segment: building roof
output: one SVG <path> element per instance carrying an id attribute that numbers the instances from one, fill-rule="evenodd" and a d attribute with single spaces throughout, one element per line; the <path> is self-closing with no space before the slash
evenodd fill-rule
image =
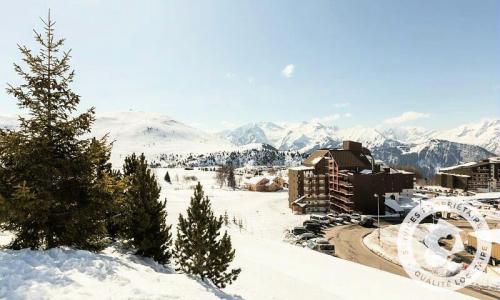
<path id="1" fill-rule="evenodd" d="M 307 170 L 314 170 L 314 168 L 313 167 L 303 166 L 299 166 L 297 167 L 293 167 L 288 169 L 291 170 L 300 171 Z"/>
<path id="2" fill-rule="evenodd" d="M 458 177 L 469 178 L 472 176 L 461 174 L 452 174 L 440 172 L 437 172 L 436 175 L 442 175 L 453 176 Z"/>
<path id="3" fill-rule="evenodd" d="M 314 166 L 324 157 L 331 151 L 328 150 L 316 150 L 308 157 L 304 160 L 304 165 L 309 166 Z"/>
<path id="4" fill-rule="evenodd" d="M 258 184 L 262 182 L 265 184 L 266 183 L 270 180 L 270 179 L 264 176 L 256 176 L 246 180 L 245 182 L 246 184 L 250 184 L 254 185 Z M 263 182 L 264 180 L 266 182 Z"/>
<path id="5" fill-rule="evenodd" d="M 330 150 L 331 155 L 332 155 L 334 160 L 336 161 L 340 168 L 364 168 L 371 169 L 371 164 L 366 157 L 360 155 L 362 154 L 348 150 Z"/>
<path id="6" fill-rule="evenodd" d="M 492 157 L 487 159 L 479 161 L 473 162 L 469 162 L 453 166 L 442 168 L 440 168 L 440 171 L 450 171 L 458 169 L 469 168 L 478 166 L 487 165 L 491 163 L 499 163 L 500 161 L 500 157 Z"/>

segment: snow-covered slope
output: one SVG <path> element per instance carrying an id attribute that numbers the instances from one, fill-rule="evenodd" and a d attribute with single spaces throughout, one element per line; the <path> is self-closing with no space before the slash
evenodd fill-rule
<path id="1" fill-rule="evenodd" d="M 382 145 L 387 141 L 391 140 L 406 144 L 421 144 L 433 139 L 446 140 L 459 143 L 481 146 L 491 152 L 500 154 L 500 119 L 484 119 L 477 123 L 466 124 L 450 130 L 436 130 L 419 127 L 404 127 L 382 128 L 364 127 L 358 126 L 340 129 L 334 126 L 327 126 L 315 121 L 305 122 L 295 125 L 280 126 L 270 122 L 254 123 L 240 127 L 234 130 L 226 131 L 220 135 L 239 145 L 256 142 L 267 143 L 281 150 L 295 150 L 306 152 L 322 147 L 330 147 L 339 145 L 342 140 L 352 140 L 361 142 L 369 148 Z"/>
<path id="2" fill-rule="evenodd" d="M 308 150 L 316 148 L 321 145 L 334 143 L 339 140 L 336 139 L 334 134 L 336 130 L 334 127 L 327 126 L 317 122 L 303 122 L 300 124 L 288 129 L 281 142 L 277 147 L 281 150 L 295 150 L 304 152 Z"/>
<path id="3" fill-rule="evenodd" d="M 171 185 L 163 181 L 166 169 L 154 169 L 162 188 L 161 199 L 167 198 L 167 222 L 175 228 L 180 213 L 185 213 L 193 192 L 191 188 L 196 182 L 183 180 L 186 175 L 195 176 L 204 186 L 206 195 L 210 198 L 214 212 L 219 215 L 227 213 L 230 218 L 242 219 L 243 230 L 234 225 L 227 226 L 236 254 L 233 266 L 242 268 L 242 272 L 237 280 L 222 292 L 182 274 L 176 274 L 155 264 L 130 255 L 114 252 L 114 248 L 107 249 L 104 253 L 98 254 L 82 251 L 56 249 L 42 252 L 26 250 L 18 251 L 0 250 L 0 298 L 15 299 L 208 299 L 278 299 L 385 299 L 467 299 L 464 295 L 437 288 L 424 286 L 407 278 L 395 275 L 289 244 L 283 241 L 285 230 L 302 223 L 307 216 L 292 214 L 287 204 L 287 192 L 267 193 L 218 189 L 214 179 L 214 172 L 192 171 L 181 169 L 167 169 L 173 181 Z"/>
<path id="4" fill-rule="evenodd" d="M 121 112 L 96 115 L 98 116 L 93 126 L 92 134 L 99 136 L 109 133 L 110 140 L 114 141 L 113 148 L 113 161 L 122 160 L 123 156 L 132 152 L 144 153 L 151 159 L 162 153 L 204 153 L 221 150 L 226 150 L 235 149 L 234 145 L 227 141 L 213 135 L 187 125 L 161 114 L 141 112 Z"/>
<path id="5" fill-rule="evenodd" d="M 423 175 L 427 177 L 432 176 L 439 168 L 456 165 L 465 162 L 476 161 L 493 156 L 493 153 L 489 152 L 482 147 L 471 145 L 452 142 L 444 140 L 432 139 L 419 144 L 408 145 L 396 142 L 387 142 L 379 146 L 373 147 L 371 151 L 375 158 L 381 160 L 390 165 L 409 166 L 415 166 L 421 171 Z"/>
<path id="6" fill-rule="evenodd" d="M 436 132 L 431 136 L 434 138 L 444 139 L 461 143 L 476 145 L 478 145 L 496 154 L 500 154 L 500 119 L 484 119 L 479 122 L 462 125 L 453 129 Z"/>
<path id="7" fill-rule="evenodd" d="M 428 140 L 436 132 L 432 130 L 425 129 L 424 127 L 409 127 L 404 126 L 400 127 L 388 128 L 382 131 L 384 136 L 388 139 L 399 141 L 405 143 L 422 143 Z"/>
<path id="8" fill-rule="evenodd" d="M 285 128 L 271 122 L 261 122 L 257 123 L 250 123 L 232 130 L 227 130 L 216 134 L 220 137 L 228 140 L 233 143 L 237 145 L 243 145 L 255 143 L 260 143 L 265 144 L 276 145 L 282 138 L 283 132 Z"/>

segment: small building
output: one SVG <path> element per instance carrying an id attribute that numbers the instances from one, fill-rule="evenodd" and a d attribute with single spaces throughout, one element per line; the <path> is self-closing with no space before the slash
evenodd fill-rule
<path id="1" fill-rule="evenodd" d="M 267 192 L 273 192 L 284 189 L 285 182 L 282 177 L 276 176 L 257 176 L 246 180 L 244 183 L 244 187 L 250 191 Z"/>

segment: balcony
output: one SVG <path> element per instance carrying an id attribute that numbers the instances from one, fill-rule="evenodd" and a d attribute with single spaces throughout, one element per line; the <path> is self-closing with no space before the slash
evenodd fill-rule
<path id="1" fill-rule="evenodd" d="M 342 194 L 347 196 L 351 196 L 354 195 L 353 192 L 346 189 L 343 189 L 341 188 L 337 190 L 336 191 Z"/>
<path id="2" fill-rule="evenodd" d="M 337 194 L 333 193 L 335 194 L 330 195 L 333 197 L 333 200 L 339 201 L 343 202 L 347 204 L 350 204 L 355 203 L 349 198 L 351 197 L 347 197 Z"/>
<path id="3" fill-rule="evenodd" d="M 346 181 L 340 181 L 339 180 L 338 185 L 341 186 L 348 188 L 353 188 L 353 185 L 350 183 Z"/>
<path id="4" fill-rule="evenodd" d="M 339 209 L 348 213 L 350 213 L 354 212 L 354 207 L 352 206 L 344 205 L 340 203 L 333 202 L 333 203 L 329 206 L 335 210 Z"/>

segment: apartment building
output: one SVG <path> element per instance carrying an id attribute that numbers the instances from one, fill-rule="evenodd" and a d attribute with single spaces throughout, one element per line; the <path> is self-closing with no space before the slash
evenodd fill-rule
<path id="1" fill-rule="evenodd" d="M 361 143 L 350 141 L 344 141 L 341 149 L 325 149 L 317 150 L 306 159 L 303 166 L 289 169 L 289 205 L 295 213 L 326 212 L 330 211 L 347 212 L 360 212 L 366 214 L 376 214 L 378 210 L 384 213 L 384 193 L 397 193 L 409 189 L 413 189 L 414 183 L 414 173 L 399 171 L 389 168 L 380 169 L 380 165 L 375 164 L 374 160 L 369 150 L 363 147 Z M 376 194 L 379 198 L 377 202 Z"/>
<path id="2" fill-rule="evenodd" d="M 460 189 L 472 191 L 486 192 L 489 191 L 500 191 L 500 157 L 491 157 L 493 158 L 486 159 L 476 162 L 471 162 L 455 166 L 440 169 L 436 176 L 437 184 L 443 187 L 455 189 Z"/>

